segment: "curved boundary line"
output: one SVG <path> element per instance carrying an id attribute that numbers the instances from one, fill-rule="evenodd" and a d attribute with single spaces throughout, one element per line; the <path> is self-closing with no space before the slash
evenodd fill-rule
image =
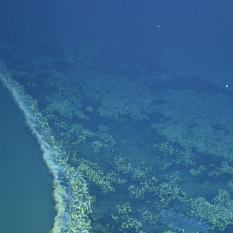
<path id="1" fill-rule="evenodd" d="M 62 149 L 55 141 L 47 121 L 42 115 L 38 109 L 37 103 L 33 98 L 26 94 L 23 87 L 16 81 L 12 79 L 4 64 L 0 64 L 0 80 L 4 86 L 8 89 L 14 100 L 24 115 L 27 126 L 31 129 L 32 133 L 37 139 L 43 153 L 43 159 L 53 177 L 53 194 L 55 202 L 55 206 L 56 214 L 53 227 L 50 233 L 78 232 L 83 233 L 87 233 L 91 230 L 90 224 L 90 220 L 88 219 L 88 215 L 91 211 L 91 207 L 92 199 L 89 197 L 87 187 L 84 181 L 74 169 L 69 167 L 66 160 L 64 151 Z M 68 188 L 65 188 L 61 183 L 68 179 Z M 79 215 L 75 212 L 72 213 L 72 207 L 74 210 L 81 210 Z M 71 228 L 77 224 L 81 226 L 76 226 L 76 231 Z M 74 202 L 69 204 L 69 200 L 74 198 Z M 81 190 L 74 190 L 78 187 Z M 73 192 L 77 197 L 72 196 Z M 77 216 L 75 220 L 73 216 Z M 76 179 L 79 179 L 78 184 Z M 77 222 L 73 222 L 76 220 L 77 218 Z M 74 184 L 74 187 L 71 185 Z M 70 217 L 73 213 L 72 217 Z"/>

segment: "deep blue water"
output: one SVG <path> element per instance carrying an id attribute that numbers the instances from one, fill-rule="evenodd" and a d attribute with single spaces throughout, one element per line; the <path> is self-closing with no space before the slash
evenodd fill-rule
<path id="1" fill-rule="evenodd" d="M 82 228 L 83 219 L 90 219 L 90 232 L 102 233 L 173 232 L 232 232 L 233 226 L 233 121 L 232 117 L 233 109 L 233 25 L 233 1 L 196 1 L 174 0 L 143 1 L 102 0 L 98 1 L 62 0 L 23 0 L 19 2 L 11 0 L 0 3 L 0 64 L 0 74 L 6 72 L 24 88 L 25 93 L 31 96 L 38 104 L 39 110 L 48 122 L 55 142 L 64 150 L 66 165 L 78 174 L 87 189 L 87 197 L 93 198 L 91 211 L 84 207 L 85 200 L 79 197 L 79 204 L 83 204 L 82 217 L 73 203 L 76 187 L 67 176 L 68 172 L 62 170 L 60 176 L 68 197 L 63 196 L 65 203 L 65 220 L 66 232 L 71 232 L 78 224 Z M 63 167 L 63 163 L 59 160 L 56 165 Z"/>

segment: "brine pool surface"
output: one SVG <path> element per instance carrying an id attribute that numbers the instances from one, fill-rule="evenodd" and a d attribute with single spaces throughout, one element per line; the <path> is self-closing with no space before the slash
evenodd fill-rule
<path id="1" fill-rule="evenodd" d="M 52 178 L 43 162 L 42 155 L 39 145 L 31 133 L 29 129 L 25 124 L 24 117 L 17 106 L 13 99 L 5 88 L 0 85 L 0 232 L 5 233 L 48 233 L 52 227 L 55 214 L 52 192 Z"/>

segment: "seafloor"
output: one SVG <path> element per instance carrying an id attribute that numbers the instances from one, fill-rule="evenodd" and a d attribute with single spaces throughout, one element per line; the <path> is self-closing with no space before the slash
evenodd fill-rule
<path id="1" fill-rule="evenodd" d="M 0 50 L 1 58 L 12 78 L 22 85 L 26 93 L 36 100 L 40 111 L 48 122 L 56 141 L 65 152 L 66 167 L 79 176 L 74 179 L 82 179 L 82 183 L 74 186 L 72 181 L 68 187 L 64 178 L 62 183 L 66 192 L 70 194 L 66 201 L 70 209 L 66 211 L 64 232 L 127 233 L 173 233 L 222 232 L 229 233 L 233 231 L 233 124 L 233 92 L 225 87 L 215 76 L 212 80 L 209 75 L 197 76 L 205 70 L 194 71 L 182 67 L 167 63 L 156 53 L 152 53 L 150 47 L 132 48 L 128 45 L 119 45 L 110 41 L 101 43 L 101 46 L 91 42 L 79 42 L 71 44 L 29 44 L 1 45 Z M 76 199 L 76 205 L 70 205 L 75 193 L 85 186 L 88 208 L 76 206 L 84 199 Z M 89 221 L 83 230 L 80 215 L 88 217 Z"/>

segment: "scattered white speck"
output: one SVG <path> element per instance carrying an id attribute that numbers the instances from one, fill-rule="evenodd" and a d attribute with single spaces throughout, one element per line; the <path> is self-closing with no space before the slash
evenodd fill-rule
<path id="1" fill-rule="evenodd" d="M 230 86 L 227 84 L 224 86 L 227 88 Z"/>
<path id="2" fill-rule="evenodd" d="M 156 25 L 155 30 L 157 30 L 157 32 L 160 28 L 160 25 L 158 25 L 160 24 Z"/>

